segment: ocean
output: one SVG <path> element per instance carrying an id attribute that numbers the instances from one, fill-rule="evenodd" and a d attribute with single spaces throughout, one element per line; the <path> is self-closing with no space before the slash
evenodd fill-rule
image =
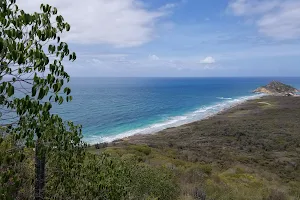
<path id="1" fill-rule="evenodd" d="M 69 84 L 72 90 L 73 101 L 69 103 L 64 103 L 59 106 L 55 106 L 54 112 L 58 113 L 66 120 L 71 120 L 78 124 L 83 124 L 83 131 L 84 141 L 92 144 L 102 142 L 109 142 L 121 138 L 136 134 L 144 134 L 157 132 L 166 128 L 173 127 L 188 123 L 205 118 L 232 106 L 252 98 L 258 98 L 257 94 L 251 92 L 258 87 L 266 84 L 273 80 L 277 80 L 295 87 L 300 88 L 300 78 L 283 78 L 273 77 L 263 78 L 258 78 L 72 78 Z"/>

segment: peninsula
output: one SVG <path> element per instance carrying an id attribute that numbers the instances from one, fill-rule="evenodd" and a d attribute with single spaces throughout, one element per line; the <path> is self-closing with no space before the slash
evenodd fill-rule
<path id="1" fill-rule="evenodd" d="M 278 81 L 272 81 L 272 82 L 265 86 L 260 87 L 254 90 L 253 92 L 256 93 L 262 93 L 272 95 L 286 95 L 290 96 L 295 94 L 295 93 L 299 92 L 299 90 L 289 85 L 284 84 Z"/>

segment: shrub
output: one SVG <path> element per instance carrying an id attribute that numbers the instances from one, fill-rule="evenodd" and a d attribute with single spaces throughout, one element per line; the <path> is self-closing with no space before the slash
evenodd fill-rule
<path id="1" fill-rule="evenodd" d="M 177 198 L 179 194 L 179 186 L 175 183 L 173 175 L 170 171 L 165 168 L 158 168 L 152 167 L 145 165 L 138 165 L 132 169 L 133 171 L 131 179 L 133 182 L 130 194 L 133 195 L 129 197 L 132 199 L 137 199 L 135 200 L 155 198 L 165 200 L 173 200 Z"/>
<path id="2" fill-rule="evenodd" d="M 142 153 L 146 155 L 149 155 L 151 152 L 151 148 L 149 146 L 145 145 L 131 145 L 129 148 Z"/>
<path id="3" fill-rule="evenodd" d="M 135 160 L 130 158 L 135 156 L 133 155 L 129 156 L 129 158 L 122 158 L 111 156 L 106 153 L 99 155 L 95 155 L 87 154 L 83 163 L 81 166 L 76 166 L 72 170 L 64 171 L 66 169 L 60 169 L 60 174 L 64 174 L 64 176 L 60 176 L 53 171 L 49 171 L 49 176 L 53 180 L 49 180 L 47 187 L 48 195 L 49 197 L 59 199 L 106 199 L 115 200 L 130 199 L 134 200 L 159 199 L 170 200 L 176 199 L 179 190 L 173 179 L 172 173 L 164 168 L 154 168 L 144 165 L 138 164 Z M 60 180 L 61 178 L 73 180 L 70 183 L 77 183 L 67 187 L 54 180 Z"/>
<path id="4" fill-rule="evenodd" d="M 205 165 L 200 165 L 200 168 L 205 174 L 210 175 L 212 171 L 212 166 L 207 164 Z"/>

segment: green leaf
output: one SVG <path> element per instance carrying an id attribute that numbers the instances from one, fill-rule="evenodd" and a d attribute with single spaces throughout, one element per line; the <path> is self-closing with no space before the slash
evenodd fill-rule
<path id="1" fill-rule="evenodd" d="M 65 88 L 64 89 L 64 94 L 65 92 L 68 96 L 71 92 L 71 89 L 67 87 Z"/>
<path id="2" fill-rule="evenodd" d="M 44 89 L 42 88 L 40 88 L 38 98 L 39 100 L 43 99 L 43 98 L 45 94 L 44 93 Z"/>
<path id="3" fill-rule="evenodd" d="M 77 53 L 73 52 L 73 57 L 72 55 L 74 61 L 75 59 L 76 61 L 76 54 Z"/>
<path id="4" fill-rule="evenodd" d="M 51 103 L 47 102 L 45 104 L 45 111 L 49 111 L 52 107 Z"/>
<path id="5" fill-rule="evenodd" d="M 10 98 L 14 93 L 14 86 L 13 86 L 10 84 L 7 90 L 7 93 Z"/>
<path id="6" fill-rule="evenodd" d="M 0 38 L 0 51 L 1 53 L 4 49 L 4 43 L 2 38 Z"/>
<path id="7" fill-rule="evenodd" d="M 18 61 L 19 66 L 20 65 L 24 63 L 24 58 L 23 54 L 20 54 Z"/>
<path id="8" fill-rule="evenodd" d="M 53 15 L 57 14 L 57 8 L 55 7 L 53 7 L 52 13 Z"/>
<path id="9" fill-rule="evenodd" d="M 32 88 L 32 96 L 33 98 L 36 94 L 36 87 L 34 85 Z"/>
<path id="10" fill-rule="evenodd" d="M 66 31 L 70 31 L 70 26 L 67 22 L 66 25 Z"/>
<path id="11" fill-rule="evenodd" d="M 63 98 L 61 97 L 59 97 L 59 104 L 62 104 L 63 102 Z"/>

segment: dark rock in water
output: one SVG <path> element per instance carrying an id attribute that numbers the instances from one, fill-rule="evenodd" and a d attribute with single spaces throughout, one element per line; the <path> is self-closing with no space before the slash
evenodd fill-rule
<path id="1" fill-rule="evenodd" d="M 272 82 L 265 86 L 260 87 L 253 91 L 255 93 L 275 94 L 280 95 L 284 95 L 291 96 L 298 92 L 299 92 L 299 90 L 289 85 L 287 85 L 277 81 L 272 81 Z"/>

